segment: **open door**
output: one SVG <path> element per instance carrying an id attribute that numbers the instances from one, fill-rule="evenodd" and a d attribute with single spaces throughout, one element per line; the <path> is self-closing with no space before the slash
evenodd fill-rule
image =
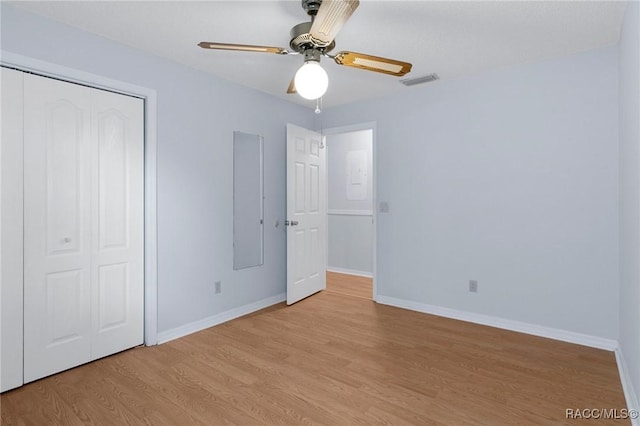
<path id="1" fill-rule="evenodd" d="M 326 263 L 325 259 L 326 247 L 326 157 L 320 134 L 291 124 L 287 124 L 287 219 L 285 223 L 287 230 L 287 305 L 292 304 L 321 290 L 326 288 Z"/>

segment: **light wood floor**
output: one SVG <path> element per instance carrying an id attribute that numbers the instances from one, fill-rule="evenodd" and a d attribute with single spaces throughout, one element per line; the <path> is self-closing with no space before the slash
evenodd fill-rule
<path id="1" fill-rule="evenodd" d="M 545 425 L 572 424 L 564 418 L 566 408 L 624 408 L 624 401 L 613 353 L 381 305 L 359 298 L 323 291 L 288 308 L 282 304 L 159 346 L 136 348 L 33 383 L 1 395 L 2 425 L 100 424 L 205 425 L 312 424 L 345 425 L 391 424 L 396 425 Z M 573 424 L 601 424 L 596 421 L 575 420 Z M 606 424 L 630 424 L 623 420 Z"/>
<path id="2" fill-rule="evenodd" d="M 326 289 L 325 291 L 372 300 L 372 280 L 371 278 L 332 272 L 326 272 Z"/>

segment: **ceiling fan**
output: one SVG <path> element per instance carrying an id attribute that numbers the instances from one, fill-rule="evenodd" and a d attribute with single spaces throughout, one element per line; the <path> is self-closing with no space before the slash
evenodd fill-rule
<path id="1" fill-rule="evenodd" d="M 282 55 L 295 54 L 300 54 L 304 56 L 304 64 L 297 72 L 289 85 L 287 93 L 297 93 L 307 99 L 318 99 L 325 93 L 328 86 L 328 76 L 319 63 L 322 56 L 330 58 L 340 65 L 397 76 L 402 76 L 410 72 L 412 64 L 392 59 L 348 51 L 341 51 L 334 55 L 330 54 L 335 46 L 335 37 L 359 5 L 359 0 L 301 0 L 302 7 L 311 18 L 311 22 L 304 22 L 294 26 L 290 31 L 290 49 L 279 47 L 211 42 L 200 42 L 198 46 L 207 49 L 270 53 Z"/>

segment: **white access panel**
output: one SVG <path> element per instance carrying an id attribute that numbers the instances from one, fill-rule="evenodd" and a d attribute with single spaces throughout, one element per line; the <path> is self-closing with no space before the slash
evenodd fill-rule
<path id="1" fill-rule="evenodd" d="M 2 68 L 0 78 L 0 91 L 2 96 L 0 124 L 1 128 L 0 163 L 0 203 L 1 207 L 0 220 L 1 237 L 0 258 L 0 291 L 1 309 L 0 392 L 23 385 L 23 314 L 22 310 L 23 294 L 23 198 L 22 186 L 23 138 L 23 72 Z"/>

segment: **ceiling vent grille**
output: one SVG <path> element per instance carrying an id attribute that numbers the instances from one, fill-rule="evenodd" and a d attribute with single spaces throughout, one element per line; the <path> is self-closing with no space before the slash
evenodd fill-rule
<path id="1" fill-rule="evenodd" d="M 413 78 L 400 80 L 400 82 L 406 86 L 412 86 L 425 83 L 434 81 L 439 79 L 439 77 L 436 73 L 432 73 L 424 76 Z"/>

